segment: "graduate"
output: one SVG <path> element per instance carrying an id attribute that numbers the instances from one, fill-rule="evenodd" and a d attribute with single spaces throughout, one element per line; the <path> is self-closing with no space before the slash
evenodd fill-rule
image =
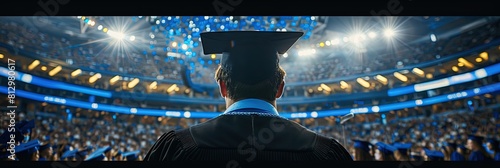
<path id="1" fill-rule="evenodd" d="M 441 151 L 425 149 L 423 150 L 424 152 L 424 156 L 425 154 L 424 160 L 427 161 L 444 161 L 444 155 Z"/>
<path id="2" fill-rule="evenodd" d="M 123 157 L 125 158 L 125 161 L 138 161 L 140 151 L 138 150 L 134 151 L 128 152 L 123 153 Z"/>
<path id="3" fill-rule="evenodd" d="M 470 161 L 488 161 L 492 160 L 492 159 L 485 149 L 482 144 L 483 144 L 484 137 L 477 136 L 473 135 L 469 135 L 468 138 L 467 144 L 467 148 L 471 150 L 471 152 L 468 159 Z"/>
<path id="4" fill-rule="evenodd" d="M 409 153 L 411 153 L 411 151 L 412 143 L 394 143 L 393 145 L 396 149 L 397 147 L 397 152 L 393 153 L 395 154 L 395 159 L 398 161 L 408 161 L 410 160 Z"/>
<path id="5" fill-rule="evenodd" d="M 108 159 L 105 154 L 107 152 L 111 150 L 111 147 L 107 146 L 100 148 L 97 149 L 87 157 L 84 161 L 108 161 Z"/>
<path id="6" fill-rule="evenodd" d="M 369 142 L 360 140 L 353 140 L 354 142 L 354 154 L 353 152 L 354 157 L 354 161 L 374 161 L 374 157 L 370 154 L 370 151 L 372 151 L 374 145 Z"/>
<path id="7" fill-rule="evenodd" d="M 39 154 L 40 152 L 39 157 L 40 155 L 39 160 L 40 161 L 53 161 L 51 160 L 53 151 L 51 144 L 47 143 L 44 144 L 39 147 Z"/>
<path id="8" fill-rule="evenodd" d="M 462 145 L 458 145 L 457 148 L 456 147 L 458 153 L 463 156 L 465 160 L 468 160 L 469 155 L 470 151 L 468 150 L 466 146 Z"/>
<path id="9" fill-rule="evenodd" d="M 221 64 L 216 71 L 215 79 L 218 84 L 220 93 L 226 103 L 226 110 L 219 116 L 202 123 L 192 126 L 186 129 L 174 130 L 164 133 L 147 152 L 144 161 L 187 161 L 191 162 L 198 161 L 212 161 L 235 162 L 243 164 L 258 161 L 311 161 L 320 160 L 337 161 L 341 160 L 353 161 L 347 150 L 335 139 L 318 134 L 291 120 L 281 117 L 276 109 L 276 99 L 281 97 L 285 83 L 285 72 L 279 64 L 279 57 L 287 51 L 304 33 L 300 32 L 235 31 L 227 31 L 225 32 L 205 32 L 200 34 L 204 54 L 222 54 Z"/>
<path id="10" fill-rule="evenodd" d="M 500 161 L 500 148 L 499 141 L 492 138 L 490 138 L 488 139 L 486 144 L 488 149 L 494 153 L 490 156 L 492 156 L 493 160 L 498 161 Z"/>
<path id="11" fill-rule="evenodd" d="M 396 161 L 395 157 L 394 156 L 394 152 L 398 149 L 393 146 L 385 143 L 379 142 L 377 142 L 376 145 L 377 147 L 375 151 L 375 160 L 380 161 Z"/>
<path id="12" fill-rule="evenodd" d="M 455 143 L 450 142 L 446 142 L 445 144 L 444 142 L 444 146 L 449 156 L 445 156 L 445 161 L 466 161 L 465 156 L 459 153 L 458 150 L 458 145 Z"/>
<path id="13" fill-rule="evenodd" d="M 25 143 L 21 143 L 21 144 L 15 147 L 16 159 L 19 161 L 38 161 L 39 157 L 39 151 L 40 141 L 35 139 L 36 140 L 29 141 Z"/>

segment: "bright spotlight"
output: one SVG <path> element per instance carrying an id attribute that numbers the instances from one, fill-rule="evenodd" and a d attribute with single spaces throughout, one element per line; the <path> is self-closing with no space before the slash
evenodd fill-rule
<path id="1" fill-rule="evenodd" d="M 181 47 L 184 51 L 185 50 L 188 48 L 187 44 L 182 44 Z"/>
<path id="2" fill-rule="evenodd" d="M 316 51 L 315 49 L 303 49 L 305 50 L 300 50 L 298 53 L 299 56 L 308 56 L 313 54 L 317 52 Z"/>
<path id="3" fill-rule="evenodd" d="M 101 26 L 100 24 L 97 28 L 98 30 L 102 30 L 103 28 L 102 24 Z"/>
<path id="4" fill-rule="evenodd" d="M 341 42 L 340 41 L 339 39 L 335 39 L 330 41 L 331 43 L 331 45 L 337 45 Z"/>
<path id="5" fill-rule="evenodd" d="M 369 32 L 368 35 L 370 38 L 376 38 L 377 34 L 374 32 Z"/>
<path id="6" fill-rule="evenodd" d="M 431 34 L 430 37 L 430 38 L 432 42 L 436 42 L 437 38 L 435 34 Z"/>
<path id="7" fill-rule="evenodd" d="M 389 38 L 394 36 L 395 34 L 394 30 L 392 29 L 388 29 L 384 30 L 384 35 Z"/>
<path id="8" fill-rule="evenodd" d="M 124 34 L 120 32 L 116 32 L 111 30 L 108 30 L 107 34 L 110 36 L 119 40 L 122 40 L 125 36 Z"/>
<path id="9" fill-rule="evenodd" d="M 171 46 L 173 47 L 177 47 L 178 43 L 177 45 L 177 42 L 172 42 Z"/>
<path id="10" fill-rule="evenodd" d="M 129 39 L 130 41 L 134 41 L 135 40 L 135 36 L 130 36 Z"/>
<path id="11" fill-rule="evenodd" d="M 288 56 L 287 52 L 286 54 L 285 52 L 283 55 L 284 58 L 287 58 Z"/>

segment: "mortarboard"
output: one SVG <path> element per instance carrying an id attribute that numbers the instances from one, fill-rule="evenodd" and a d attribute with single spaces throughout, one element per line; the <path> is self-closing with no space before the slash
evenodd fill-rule
<path id="1" fill-rule="evenodd" d="M 354 148 L 359 148 L 367 152 L 371 151 L 370 150 L 370 146 L 374 146 L 369 142 L 360 140 L 353 140 L 354 142 Z"/>
<path id="2" fill-rule="evenodd" d="M 41 145 L 40 141 L 35 139 L 35 140 L 30 141 L 25 143 L 21 143 L 21 144 L 15 147 L 16 158 L 20 160 L 21 161 L 30 161 L 33 154 L 34 153 L 37 151 L 38 151 L 38 147 Z"/>
<path id="3" fill-rule="evenodd" d="M 274 75 L 279 62 L 278 54 L 283 54 L 305 33 L 301 32 L 283 32 L 261 31 L 225 31 L 223 32 L 205 32 L 200 34 L 204 54 L 222 54 L 221 63 L 221 68 L 231 71 L 234 77 L 234 79 L 245 84 L 253 85 L 266 79 Z"/>
<path id="4" fill-rule="evenodd" d="M 81 158 L 85 158 L 86 154 L 87 156 L 88 151 L 86 150 L 80 150 L 76 152 L 76 155 L 80 156 Z"/>
<path id="5" fill-rule="evenodd" d="M 65 152 L 64 152 L 60 158 L 62 160 L 66 158 L 70 158 L 70 159 L 76 156 L 76 153 L 79 151 L 76 149 L 72 150 L 68 150 Z"/>
<path id="6" fill-rule="evenodd" d="M 457 147 L 464 151 L 467 149 L 464 145 L 458 145 Z"/>
<path id="7" fill-rule="evenodd" d="M 412 143 L 394 143 L 393 146 L 403 154 L 406 154 L 409 149 L 411 149 L 412 145 Z"/>
<path id="8" fill-rule="evenodd" d="M 85 160 L 86 161 L 101 161 L 105 158 L 107 157 L 103 154 L 105 153 L 106 153 L 106 152 L 111 150 L 111 147 L 107 146 L 108 147 L 99 148 L 89 155 Z"/>
<path id="9" fill-rule="evenodd" d="M 47 143 L 45 144 L 44 144 L 39 147 L 39 151 L 42 151 L 51 147 L 53 147 L 49 144 L 51 143 Z"/>
<path id="10" fill-rule="evenodd" d="M 468 135 L 468 139 L 469 139 L 478 143 L 478 144 L 482 144 L 484 139 L 484 137 L 473 135 Z"/>
<path id="11" fill-rule="evenodd" d="M 27 121 L 26 120 L 20 121 L 18 125 L 17 125 L 21 132 L 21 133 L 25 134 L 31 132 L 31 130 L 35 127 L 35 123 L 34 118 L 33 120 Z"/>
<path id="12" fill-rule="evenodd" d="M 431 161 L 438 160 L 441 158 L 444 158 L 444 154 L 442 152 L 434 150 L 424 149 L 426 157 L 427 155 L 428 157 Z"/>
<path id="13" fill-rule="evenodd" d="M 499 141 L 495 139 L 491 138 L 488 138 L 487 141 L 489 143 L 496 148 L 499 148 Z"/>
<path id="14" fill-rule="evenodd" d="M 454 149 L 458 148 L 457 147 L 457 144 L 455 143 L 448 142 L 444 142 L 443 145 L 444 146 L 448 146 Z"/>
<path id="15" fill-rule="evenodd" d="M 115 156 L 120 156 L 124 153 L 120 150 L 118 150 L 114 156 L 117 157 Z"/>
<path id="16" fill-rule="evenodd" d="M 135 161 L 138 157 L 138 155 L 140 151 L 139 150 L 135 150 L 137 151 L 126 152 L 122 154 L 124 158 L 128 159 L 126 160 L 129 161 Z"/>
<path id="17" fill-rule="evenodd" d="M 388 144 L 382 143 L 383 142 L 378 142 L 375 144 L 379 147 L 378 148 L 382 153 L 387 154 L 391 154 L 398 149 Z"/>

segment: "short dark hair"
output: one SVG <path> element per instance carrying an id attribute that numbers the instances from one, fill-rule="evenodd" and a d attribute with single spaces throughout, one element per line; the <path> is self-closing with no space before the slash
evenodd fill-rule
<path id="1" fill-rule="evenodd" d="M 235 80 L 232 72 L 230 68 L 224 68 L 221 66 L 218 67 L 215 74 L 215 80 L 217 81 L 221 80 L 226 86 L 227 92 L 227 96 L 232 99 L 236 101 L 249 98 L 261 99 L 270 102 L 274 101 L 276 99 L 276 95 L 278 91 L 279 86 L 284 79 L 286 73 L 282 67 L 278 65 L 273 75 L 266 79 L 253 85 L 249 85 Z"/>

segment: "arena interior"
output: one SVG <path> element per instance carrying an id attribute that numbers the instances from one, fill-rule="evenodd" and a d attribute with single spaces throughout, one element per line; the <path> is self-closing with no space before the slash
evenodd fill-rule
<path id="1" fill-rule="evenodd" d="M 500 17 L 486 16 L 393 16 L 389 17 L 309 16 L 74 16 L 28 17 L 2 16 L 0 22 L 0 96 L 2 137 L 0 152 L 2 160 L 60 161 L 96 159 L 96 151 L 103 151 L 102 161 L 141 161 L 159 136 L 170 130 L 185 128 L 208 120 L 221 114 L 226 107 L 214 77 L 216 68 L 220 65 L 220 54 L 203 54 L 200 36 L 202 32 L 250 30 L 255 31 L 301 31 L 305 34 L 280 59 L 280 64 L 286 72 L 284 94 L 277 101 L 277 109 L 281 116 L 297 122 L 314 131 L 334 138 L 346 148 L 355 160 L 420 160 L 429 161 L 438 160 L 453 161 L 452 153 L 456 152 L 468 160 L 471 146 L 468 141 L 473 136 L 492 160 L 500 151 L 500 35 Z M 11 127 L 19 130 L 15 145 L 18 152 L 29 151 L 30 155 L 17 154 L 14 158 L 9 157 L 12 143 L 7 135 Z M 361 141 L 370 143 L 365 154 L 356 151 Z"/>

